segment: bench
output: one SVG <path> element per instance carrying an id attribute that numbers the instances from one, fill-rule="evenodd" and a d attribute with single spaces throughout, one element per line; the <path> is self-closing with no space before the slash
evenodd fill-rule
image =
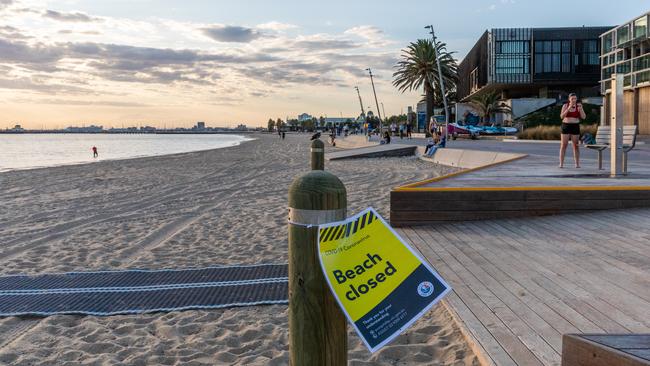
<path id="1" fill-rule="evenodd" d="M 611 134 L 611 126 L 599 126 L 597 131 L 595 144 L 586 145 L 586 147 L 593 150 L 597 150 L 598 154 L 598 169 L 602 171 L 602 152 L 608 148 L 610 144 Z M 627 154 L 635 147 L 637 131 L 637 126 L 623 126 L 623 144 L 621 148 L 623 152 L 623 172 L 627 174 Z"/>
<path id="2" fill-rule="evenodd" d="M 562 366 L 614 366 L 650 366 L 650 334 L 563 334 L 562 355 Z"/>

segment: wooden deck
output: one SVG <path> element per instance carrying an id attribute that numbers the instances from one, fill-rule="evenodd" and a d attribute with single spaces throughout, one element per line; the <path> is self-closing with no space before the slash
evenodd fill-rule
<path id="1" fill-rule="evenodd" d="M 465 170 L 436 178 L 395 188 L 391 192 L 390 220 L 392 226 L 406 226 L 443 223 L 453 221 L 481 220 L 511 217 L 536 216 L 599 210 L 650 207 L 650 165 L 645 161 L 636 161 L 630 164 L 630 175 L 613 178 L 605 171 L 599 170 L 589 161 L 583 163 L 585 167 L 578 169 L 568 168 L 560 170 L 548 156 L 530 155 L 523 158 L 497 165 L 492 164 Z"/>
<path id="2" fill-rule="evenodd" d="M 505 365 L 561 365 L 562 335 L 569 333 L 650 333 L 650 208 L 615 211 L 603 211 L 566 215 L 440 224 L 435 226 L 404 227 L 398 230 L 434 267 L 451 285 L 454 291 L 447 296 L 444 302 L 458 321 L 484 364 Z"/>

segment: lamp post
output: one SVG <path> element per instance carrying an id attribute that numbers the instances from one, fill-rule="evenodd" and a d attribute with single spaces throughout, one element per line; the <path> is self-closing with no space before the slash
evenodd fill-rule
<path id="1" fill-rule="evenodd" d="M 379 124 L 379 128 L 380 140 L 383 132 L 382 125 L 382 120 L 378 101 L 374 84 L 374 81 L 372 72 L 370 68 L 365 69 L 369 72 L 369 74 L 371 81 L 372 87 L 377 109 L 377 111 L 380 123 Z"/>
<path id="2" fill-rule="evenodd" d="M 443 101 L 444 106 L 445 118 L 445 137 L 446 143 L 449 143 L 448 132 L 449 117 L 449 113 L 443 77 L 439 58 L 437 50 L 436 39 L 433 26 L 429 25 L 430 26 L 425 26 L 425 29 L 430 29 L 430 33 L 432 36 L 434 53 L 436 60 L 437 65 L 440 84 L 440 89 Z"/>
<path id="3" fill-rule="evenodd" d="M 365 118 L 365 110 L 363 106 L 363 103 L 361 98 L 360 93 L 358 86 L 355 86 L 355 89 L 358 95 L 359 100 L 361 108 L 361 116 Z"/>

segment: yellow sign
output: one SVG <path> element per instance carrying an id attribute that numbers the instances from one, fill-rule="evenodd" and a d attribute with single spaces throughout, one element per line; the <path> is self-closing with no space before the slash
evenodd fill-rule
<path id="1" fill-rule="evenodd" d="M 319 226 L 319 251 L 321 266 L 332 291 L 344 312 L 370 350 L 374 352 L 389 342 L 407 328 L 448 292 L 450 288 L 430 266 L 427 262 L 420 258 L 377 213 L 374 209 L 370 208 L 344 221 Z"/>

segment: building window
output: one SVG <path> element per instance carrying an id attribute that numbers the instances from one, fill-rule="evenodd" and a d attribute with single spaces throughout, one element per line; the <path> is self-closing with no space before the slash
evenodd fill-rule
<path id="1" fill-rule="evenodd" d="M 650 54 L 634 59 L 634 69 L 635 71 L 647 69 L 650 69 Z"/>
<path id="2" fill-rule="evenodd" d="M 606 34 L 602 37 L 602 41 L 603 53 L 607 53 L 611 51 L 612 50 L 613 42 L 612 44 L 613 37 L 613 33 L 611 32 Z"/>
<path id="3" fill-rule="evenodd" d="M 470 74 L 470 92 L 472 92 L 472 93 L 479 89 L 478 74 L 478 68 L 476 68 L 472 70 Z"/>
<path id="4" fill-rule="evenodd" d="M 570 40 L 565 40 L 561 41 L 535 41 L 535 73 L 539 74 L 544 73 L 567 73 L 571 72 L 571 50 L 572 46 Z"/>
<path id="5" fill-rule="evenodd" d="M 629 41 L 630 37 L 629 29 L 629 25 L 625 25 L 617 29 L 616 34 L 617 32 L 617 44 L 620 45 L 628 41 Z"/>
<path id="6" fill-rule="evenodd" d="M 499 75 L 530 74 L 530 43 L 527 41 L 497 41 L 495 44 L 495 73 Z"/>
<path id="7" fill-rule="evenodd" d="M 646 71 L 644 72 L 638 73 L 636 76 L 636 83 L 637 85 L 641 83 L 643 83 L 650 82 L 650 71 Z"/>
<path id="8" fill-rule="evenodd" d="M 579 57 L 578 61 L 576 65 L 599 65 L 599 57 L 600 53 L 598 47 L 598 40 L 585 40 L 583 41 L 578 41 L 576 47 L 576 53 Z"/>
<path id="9" fill-rule="evenodd" d="M 647 18 L 645 15 L 644 17 L 637 19 L 634 23 L 634 36 L 635 40 L 637 38 L 646 37 L 647 27 Z"/>

